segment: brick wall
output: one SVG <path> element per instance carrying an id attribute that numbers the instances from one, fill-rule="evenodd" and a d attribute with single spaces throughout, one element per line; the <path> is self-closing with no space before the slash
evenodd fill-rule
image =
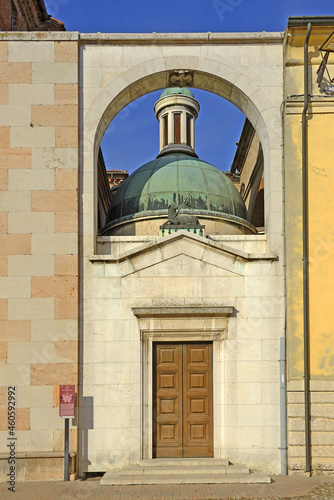
<path id="1" fill-rule="evenodd" d="M 64 31 L 65 28 L 63 23 L 54 19 L 50 15 L 48 18 L 46 10 L 42 11 L 39 6 L 37 0 L 1 0 L 0 19 L 0 31 Z"/>
<path id="2" fill-rule="evenodd" d="M 17 404 L 17 452 L 55 452 L 63 449 L 63 434 L 64 422 L 58 416 L 58 384 L 77 384 L 78 332 L 78 99 L 78 42 L 65 39 L 56 42 L 50 33 L 46 41 L 0 41 L 0 58 L 2 69 L 0 76 L 0 272 L 0 379 L 2 383 L 0 394 L 1 449 L 6 450 L 5 441 L 7 437 L 7 387 L 15 384 Z M 70 427 L 70 451 L 76 451 L 77 443 L 76 427 Z M 35 474 L 30 472 L 29 479 L 38 478 L 38 467 Z"/>

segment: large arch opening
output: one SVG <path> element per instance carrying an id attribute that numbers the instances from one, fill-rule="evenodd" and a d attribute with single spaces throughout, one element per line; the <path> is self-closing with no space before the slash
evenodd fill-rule
<path id="1" fill-rule="evenodd" d="M 268 183 L 271 161 L 276 167 L 280 161 L 280 125 L 279 114 L 267 96 L 257 84 L 236 69 L 225 64 L 201 58 L 200 63 L 195 64 L 191 57 L 177 57 L 157 59 L 146 62 L 126 71 L 107 85 L 99 94 L 86 112 L 83 143 L 83 153 L 85 160 L 85 171 L 91 171 L 94 189 L 92 203 L 90 210 L 94 215 L 90 223 L 90 233 L 93 238 L 92 243 L 95 250 L 98 227 L 97 213 L 96 209 L 98 196 L 97 187 L 97 168 L 99 152 L 101 141 L 109 125 L 119 112 L 136 99 L 152 92 L 168 87 L 172 77 L 182 78 L 182 74 L 191 75 L 193 87 L 211 92 L 235 105 L 246 117 L 251 125 L 255 129 L 262 147 L 264 180 L 264 184 Z M 265 225 L 269 244 L 271 236 L 268 231 L 272 216 L 271 201 L 268 196 L 264 198 L 265 212 Z M 174 70 L 177 63 L 188 69 Z"/>
<path id="2" fill-rule="evenodd" d="M 200 111 L 191 132 L 190 115 L 187 113 L 187 132 L 183 141 L 190 144 L 193 135 L 195 151 L 201 159 L 215 166 L 228 177 L 240 193 L 247 208 L 247 220 L 255 226 L 258 232 L 264 230 L 264 198 L 258 197 L 256 206 L 257 218 L 253 217 L 254 202 L 261 183 L 263 194 L 263 157 L 261 143 L 255 130 L 243 113 L 235 106 L 228 101 L 208 91 L 191 88 L 192 93 L 200 105 Z M 153 110 L 162 90 L 145 95 L 128 104 L 112 121 L 102 139 L 98 165 L 98 209 L 99 233 L 103 228 L 108 211 L 108 206 L 125 179 L 141 166 L 155 158 L 159 152 L 159 125 Z M 164 115 L 160 137 L 160 144 L 166 146 L 168 141 L 167 136 L 168 124 L 166 115 Z M 180 114 L 175 112 L 174 119 L 179 118 Z M 106 196 L 109 185 L 111 192 Z M 180 135 L 180 125 L 178 121 L 178 132 Z M 260 221 L 260 225 L 252 223 Z"/>

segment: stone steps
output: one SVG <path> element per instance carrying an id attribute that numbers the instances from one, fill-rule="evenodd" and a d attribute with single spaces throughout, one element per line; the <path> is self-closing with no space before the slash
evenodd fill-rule
<path id="1" fill-rule="evenodd" d="M 246 466 L 229 464 L 228 460 L 220 459 L 155 459 L 140 461 L 140 465 L 134 466 L 125 466 L 120 472 L 106 472 L 99 483 L 102 485 L 126 485 L 175 484 L 222 484 L 241 483 L 245 484 L 264 483 L 271 483 L 270 477 L 261 472 L 252 472 Z"/>
<path id="2" fill-rule="evenodd" d="M 229 460 L 224 458 L 220 459 L 210 458 L 159 458 L 155 459 L 148 459 L 140 460 L 139 465 L 145 467 L 198 467 L 211 465 L 216 466 L 226 466 L 230 465 Z"/>
<path id="3" fill-rule="evenodd" d="M 228 466 L 217 466 L 195 467 L 182 467 L 182 469 L 179 467 L 135 467 L 137 466 L 124 467 L 122 470 L 122 475 L 136 475 L 140 474 L 145 475 L 164 475 L 168 474 L 173 475 L 177 475 L 181 473 L 184 475 L 198 474 L 199 475 L 207 475 L 214 474 L 212 475 L 227 474 L 248 474 L 250 473 L 249 469 L 243 466 L 233 465 Z"/>

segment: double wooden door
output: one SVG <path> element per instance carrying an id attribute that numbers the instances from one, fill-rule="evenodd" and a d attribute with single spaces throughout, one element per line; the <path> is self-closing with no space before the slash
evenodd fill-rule
<path id="1" fill-rule="evenodd" d="M 213 415 L 212 392 L 212 343 L 199 343 L 154 343 L 153 400 L 153 458 L 164 457 L 213 457 Z"/>

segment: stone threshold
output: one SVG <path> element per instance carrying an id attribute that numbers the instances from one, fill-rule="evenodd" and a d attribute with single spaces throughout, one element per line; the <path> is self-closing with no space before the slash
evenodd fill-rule
<path id="1" fill-rule="evenodd" d="M 255 472 L 251 471 L 244 465 L 231 465 L 227 459 L 162 459 L 144 460 L 140 461 L 139 465 L 123 467 L 119 472 L 106 472 L 99 483 L 102 485 L 142 485 L 165 484 L 265 484 L 271 483 L 271 478 L 267 475 L 259 471 Z"/>

